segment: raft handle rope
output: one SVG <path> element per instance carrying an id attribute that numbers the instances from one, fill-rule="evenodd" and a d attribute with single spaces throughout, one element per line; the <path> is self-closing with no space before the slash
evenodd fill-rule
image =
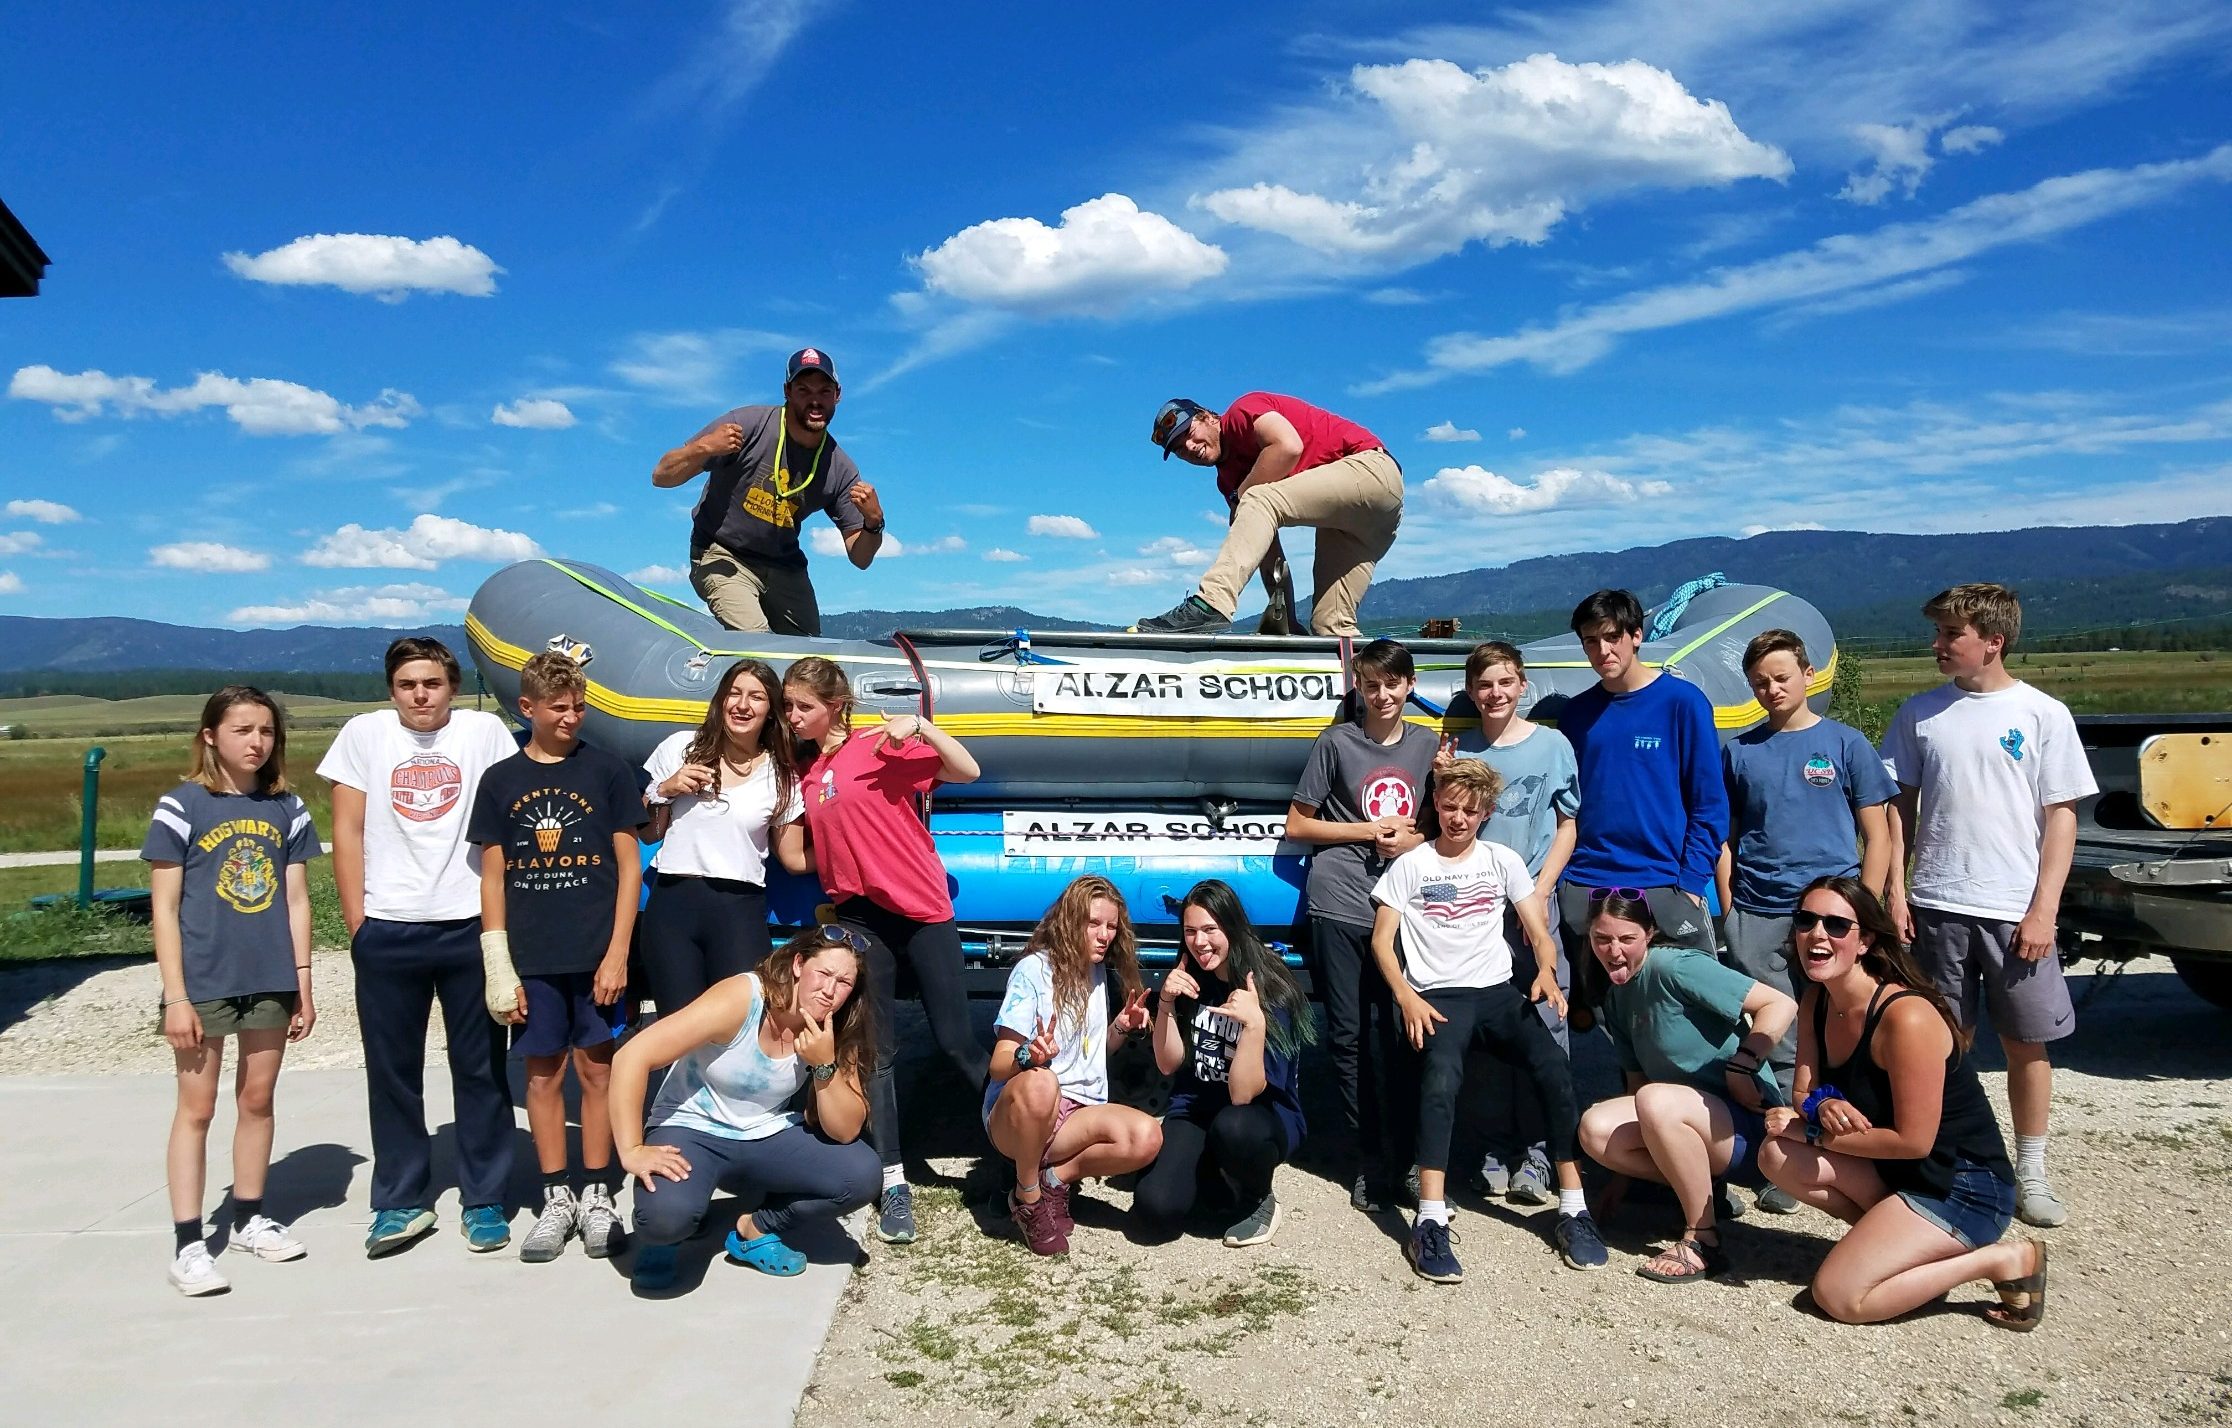
<path id="1" fill-rule="evenodd" d="M 1071 662 L 1035 653 L 1032 647 L 1032 637 L 1027 629 L 1018 628 L 1006 637 L 986 645 L 978 653 L 979 662 L 990 663 L 1012 657 L 1019 666 L 1045 665 L 1050 666 L 1067 664 Z"/>
<path id="2" fill-rule="evenodd" d="M 1661 640 L 1671 635 L 1680 622 L 1690 603 L 1701 594 L 1729 583 L 1725 574 L 1716 571 L 1689 581 L 1678 587 L 1665 603 L 1647 619 L 1644 637 L 1646 642 Z"/>

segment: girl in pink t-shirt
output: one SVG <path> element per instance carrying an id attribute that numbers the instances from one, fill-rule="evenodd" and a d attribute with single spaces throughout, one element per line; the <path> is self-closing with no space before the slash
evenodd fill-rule
<path id="1" fill-rule="evenodd" d="M 938 1048 L 970 1087 L 981 1092 L 988 1055 L 971 1031 L 961 945 L 942 865 L 914 801 L 939 783 L 965 784 L 979 777 L 979 766 L 961 744 L 926 720 L 905 713 L 869 730 L 852 730 L 853 696 L 843 669 L 826 658 L 811 655 L 791 665 L 784 679 L 785 717 L 800 742 L 800 785 L 816 867 L 841 923 L 863 934 L 867 944 L 865 988 L 876 1001 L 878 1060 L 869 1086 L 870 1136 L 884 1163 L 877 1232 L 886 1242 L 907 1243 L 916 1237 L 911 1192 L 904 1179 L 894 1078 L 897 958 L 907 959 Z"/>

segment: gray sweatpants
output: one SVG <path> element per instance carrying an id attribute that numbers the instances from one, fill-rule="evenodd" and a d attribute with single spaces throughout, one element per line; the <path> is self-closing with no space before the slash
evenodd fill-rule
<path id="1" fill-rule="evenodd" d="M 1732 905 L 1724 917 L 1728 943 L 1721 956 L 1724 964 L 1788 995 L 1795 995 L 1793 973 L 1787 956 L 1792 917 L 1752 911 Z M 1768 1062 L 1788 1102 L 1795 1065 L 1796 1022 L 1771 1051 Z"/>
<path id="2" fill-rule="evenodd" d="M 635 1235 L 641 1244 L 677 1244 L 694 1236 L 717 1189 L 765 1198 L 756 1214 L 767 1233 L 780 1234 L 801 1220 L 836 1219 L 873 1200 L 881 1184 L 880 1158 L 864 1139 L 839 1144 L 800 1124 L 758 1140 L 738 1140 L 672 1124 L 651 1128 L 645 1143 L 678 1147 L 691 1169 L 687 1179 L 637 1183 L 634 1194 Z"/>

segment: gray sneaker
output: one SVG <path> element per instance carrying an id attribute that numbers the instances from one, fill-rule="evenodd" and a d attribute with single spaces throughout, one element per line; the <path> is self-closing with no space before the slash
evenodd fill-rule
<path id="1" fill-rule="evenodd" d="M 1512 1175 L 1510 1169 L 1498 1155 L 1490 1153 L 1485 1156 L 1475 1180 L 1475 1188 L 1488 1198 L 1502 1199 L 1508 1195 L 1511 1187 Z"/>
<path id="2" fill-rule="evenodd" d="M 1553 1177 L 1550 1165 L 1531 1156 L 1511 1178 L 1508 1199 L 1511 1203 L 1530 1206 L 1542 1206 L 1556 1203 L 1557 1198 L 1553 1185 Z"/>
<path id="3" fill-rule="evenodd" d="M 541 1263 L 553 1260 L 562 1254 L 567 1241 L 574 1233 L 581 1207 L 571 1189 L 566 1187 L 547 1187 L 545 1193 L 545 1203 L 533 1226 L 523 1240 L 519 1258 L 525 1263 Z"/>
<path id="4" fill-rule="evenodd" d="M 579 1199 L 573 1232 L 581 1239 L 586 1254 L 593 1259 L 607 1258 L 625 1246 L 625 1232 L 620 1228 L 618 1212 L 609 1187 L 599 1182 L 586 1187 Z"/>
<path id="5" fill-rule="evenodd" d="M 2061 1226 L 2067 1221 L 2068 1213 L 2066 1205 L 2043 1176 L 2018 1177 L 2017 1215 L 2024 1223 L 2038 1227 L 2049 1228 Z"/>
<path id="6" fill-rule="evenodd" d="M 1245 1247 L 1269 1242 L 1275 1235 L 1281 1216 L 1281 1210 L 1274 1194 L 1267 1193 L 1249 1215 L 1229 1228 L 1223 1236 L 1223 1244 L 1228 1247 Z"/>
<path id="7" fill-rule="evenodd" d="M 1779 1186 L 1769 1185 L 1760 1190 L 1755 1197 L 1754 1204 L 1761 1212 L 1777 1215 L 1796 1214 L 1802 1207 L 1797 1200 Z"/>

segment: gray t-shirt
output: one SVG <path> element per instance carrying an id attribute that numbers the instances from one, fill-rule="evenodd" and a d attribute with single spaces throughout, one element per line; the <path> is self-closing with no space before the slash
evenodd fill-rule
<path id="1" fill-rule="evenodd" d="M 285 885 L 285 868 L 320 856 L 320 844 L 311 816 L 301 799 L 292 793 L 217 795 L 190 781 L 159 799 L 140 856 L 144 861 L 178 863 L 182 869 L 180 920 L 186 998 L 201 1001 L 296 991 L 297 978 Z"/>
<path id="2" fill-rule="evenodd" d="M 858 530 L 867 523 L 848 494 L 859 478 L 858 468 L 825 430 L 820 445 L 809 450 L 789 439 L 781 406 L 748 406 L 731 410 L 706 425 L 692 440 L 704 437 L 722 424 L 734 423 L 743 430 L 743 444 L 734 455 L 716 460 L 709 469 L 707 484 L 693 513 L 692 554 L 717 543 L 732 553 L 774 565 L 802 567 L 807 563 L 797 534 L 803 516 L 820 509 L 844 532 Z"/>
<path id="3" fill-rule="evenodd" d="M 1427 728 L 1405 723 L 1395 744 L 1384 746 L 1367 735 L 1359 724 L 1343 722 L 1318 735 L 1292 800 L 1315 808 L 1319 817 L 1334 822 L 1366 822 L 1389 816 L 1406 816 L 1422 824 L 1427 821 L 1430 776 L 1439 741 Z M 1370 928 L 1376 918 L 1370 891 L 1388 866 L 1371 843 L 1345 843 L 1320 846 L 1311 859 L 1307 884 L 1307 912 L 1352 926 Z"/>
<path id="4" fill-rule="evenodd" d="M 1555 729 L 1538 726 L 1519 743 L 1498 747 L 1487 744 L 1478 726 L 1457 736 L 1452 750 L 1458 757 L 1479 759 L 1497 771 L 1505 784 L 1495 809 L 1477 836 L 1513 848 L 1525 859 L 1530 875 L 1540 876 L 1557 828 L 1558 815 L 1576 816 L 1580 802 L 1577 764 L 1570 742 Z"/>
<path id="5" fill-rule="evenodd" d="M 1857 875 L 1860 865 L 1854 810 L 1889 803 L 1898 791 L 1863 734 L 1839 721 L 1823 719 L 1801 730 L 1777 733 L 1762 724 L 1724 745 L 1723 760 L 1731 813 L 1729 841 L 1734 853 L 1733 903 L 1748 911 L 1786 917 L 1792 912 L 1804 887 L 1816 877 Z"/>

